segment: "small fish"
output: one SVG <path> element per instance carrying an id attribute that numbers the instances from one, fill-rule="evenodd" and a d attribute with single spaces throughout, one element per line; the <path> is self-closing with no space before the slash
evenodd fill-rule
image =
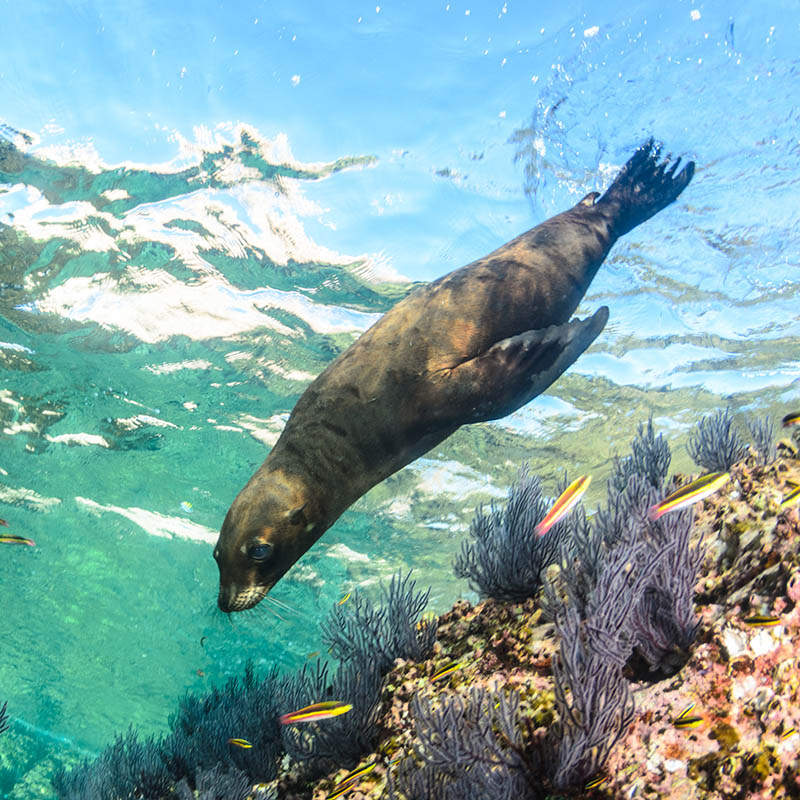
<path id="1" fill-rule="evenodd" d="M 337 605 L 341 606 L 342 605 L 349 599 L 352 593 L 353 592 L 348 592 L 338 601 Z"/>
<path id="2" fill-rule="evenodd" d="M 800 410 L 795 412 L 791 412 L 782 418 L 782 426 L 787 427 L 800 424 Z"/>
<path id="3" fill-rule="evenodd" d="M 432 683 L 451 674 L 455 671 L 461 668 L 461 664 L 457 662 L 451 662 L 446 665 L 435 672 L 430 679 Z"/>
<path id="4" fill-rule="evenodd" d="M 779 506 L 779 510 L 783 510 L 797 503 L 800 499 L 800 486 L 796 486 L 783 498 Z"/>
<path id="5" fill-rule="evenodd" d="M 717 472 L 703 476 L 676 490 L 659 503 L 651 507 L 648 512 L 648 517 L 654 521 L 666 513 L 683 509 L 707 497 L 717 491 L 729 480 L 729 472 Z"/>
<path id="6" fill-rule="evenodd" d="M 15 544 L 20 545 L 35 546 L 35 542 L 31 539 L 11 534 L 0 535 L 0 543 L 5 544 Z"/>
<path id="7" fill-rule="evenodd" d="M 680 720 L 686 717 L 694 708 L 696 704 L 695 702 L 691 702 L 678 716 L 675 720 Z"/>
<path id="8" fill-rule="evenodd" d="M 327 800 L 335 800 L 335 798 L 339 798 L 354 789 L 358 781 L 353 779 L 342 782 L 336 785 L 333 790 L 332 793 L 327 796 Z"/>
<path id="9" fill-rule="evenodd" d="M 585 784 L 584 789 L 585 791 L 589 791 L 593 789 L 597 788 L 603 784 L 608 780 L 608 777 L 604 775 L 601 775 L 594 778 Z"/>
<path id="10" fill-rule="evenodd" d="M 245 749 L 252 748 L 253 745 L 247 740 L 242 738 L 230 738 L 228 741 L 229 744 Z"/>
<path id="11" fill-rule="evenodd" d="M 777 616 L 765 615 L 754 615 L 743 618 L 743 622 L 753 627 L 772 627 L 781 624 L 781 618 Z"/>
<path id="12" fill-rule="evenodd" d="M 188 513 L 191 513 L 193 509 L 192 503 L 187 501 L 183 501 L 180 503 L 180 507 L 184 512 Z"/>
<path id="13" fill-rule="evenodd" d="M 313 704 L 283 715 L 280 718 L 281 724 L 292 724 L 330 718 L 336 716 L 349 712 L 352 708 L 352 704 L 346 704 L 339 701 L 326 701 Z"/>
<path id="14" fill-rule="evenodd" d="M 349 773 L 340 781 L 335 785 L 331 794 L 329 794 L 327 800 L 333 800 L 344 795 L 347 792 L 354 788 L 360 778 L 372 771 L 379 761 L 375 761 L 358 768 Z"/>
<path id="15" fill-rule="evenodd" d="M 306 659 L 309 660 L 315 658 L 320 655 L 321 651 L 317 650 L 307 654 Z"/>
<path id="16" fill-rule="evenodd" d="M 591 476 L 587 475 L 580 477 L 571 483 L 557 499 L 548 513 L 535 527 L 534 533 L 539 536 L 544 535 L 550 528 L 567 515 L 571 511 L 581 498 L 590 484 Z"/>
<path id="17" fill-rule="evenodd" d="M 8 525 L 7 521 L 3 519 L 0 519 L 0 525 L 5 526 L 7 527 Z"/>
<path id="18" fill-rule="evenodd" d="M 376 767 L 379 762 L 377 760 L 365 765 L 357 768 L 346 775 L 339 783 L 339 785 L 343 784 L 346 782 L 362 777 L 372 771 Z"/>
<path id="19" fill-rule="evenodd" d="M 797 733 L 797 728 L 793 727 L 788 728 L 780 734 L 779 740 L 783 741 L 783 740 L 787 739 L 796 733 Z"/>
<path id="20" fill-rule="evenodd" d="M 699 727 L 704 721 L 702 717 L 691 717 L 688 716 L 684 717 L 680 717 L 673 721 L 674 728 L 682 729 L 687 729 Z"/>

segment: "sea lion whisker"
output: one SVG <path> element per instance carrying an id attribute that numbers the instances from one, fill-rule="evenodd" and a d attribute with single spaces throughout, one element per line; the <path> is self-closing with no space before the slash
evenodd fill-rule
<path id="1" fill-rule="evenodd" d="M 291 614 L 293 614 L 304 619 L 309 619 L 309 615 L 277 598 L 270 594 L 267 594 L 265 598 L 268 602 L 273 604 L 285 612 Z"/>
<path id="2" fill-rule="evenodd" d="M 285 623 L 289 620 L 284 619 L 273 606 L 268 603 L 263 605 L 259 604 L 246 609 L 245 613 L 249 612 L 262 618 L 269 616 L 273 617 L 279 621 Z"/>

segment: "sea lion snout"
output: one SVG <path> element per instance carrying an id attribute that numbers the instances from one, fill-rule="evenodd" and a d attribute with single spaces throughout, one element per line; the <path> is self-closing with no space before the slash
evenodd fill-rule
<path id="1" fill-rule="evenodd" d="M 227 613 L 246 610 L 258 604 L 268 592 L 269 587 L 253 585 L 241 586 L 237 584 L 224 584 L 221 580 L 218 598 L 218 607 L 222 612 Z"/>

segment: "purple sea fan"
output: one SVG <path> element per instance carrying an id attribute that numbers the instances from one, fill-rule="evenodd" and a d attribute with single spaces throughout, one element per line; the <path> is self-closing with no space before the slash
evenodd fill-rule
<path id="1" fill-rule="evenodd" d="M 728 472 L 733 464 L 743 459 L 747 452 L 747 446 L 735 428 L 733 415 L 729 406 L 723 411 L 718 411 L 701 419 L 697 425 L 694 433 L 690 437 L 686 447 L 690 456 L 695 463 L 712 472 Z"/>
<path id="2" fill-rule="evenodd" d="M 558 523 L 543 536 L 533 535 L 534 528 L 547 514 L 548 502 L 543 496 L 541 479 L 529 474 L 527 466 L 523 466 L 516 481 L 511 487 L 507 504 L 502 510 L 493 505 L 487 513 L 479 507 L 470 526 L 470 540 L 462 542 L 462 548 L 454 563 L 454 571 L 457 576 L 468 579 L 471 587 L 482 596 L 516 603 L 535 596 L 541 587 L 541 574 L 544 569 L 558 560 L 560 549 L 569 529 L 567 520 Z"/>

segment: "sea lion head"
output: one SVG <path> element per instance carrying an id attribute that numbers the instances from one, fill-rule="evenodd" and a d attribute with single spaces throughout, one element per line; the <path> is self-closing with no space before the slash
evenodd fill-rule
<path id="1" fill-rule="evenodd" d="M 242 611 L 256 606 L 286 572 L 318 538 L 317 526 L 309 520 L 307 502 L 278 482 L 262 478 L 257 474 L 235 499 L 226 516 L 213 554 L 220 572 L 218 607 L 224 612 Z"/>

